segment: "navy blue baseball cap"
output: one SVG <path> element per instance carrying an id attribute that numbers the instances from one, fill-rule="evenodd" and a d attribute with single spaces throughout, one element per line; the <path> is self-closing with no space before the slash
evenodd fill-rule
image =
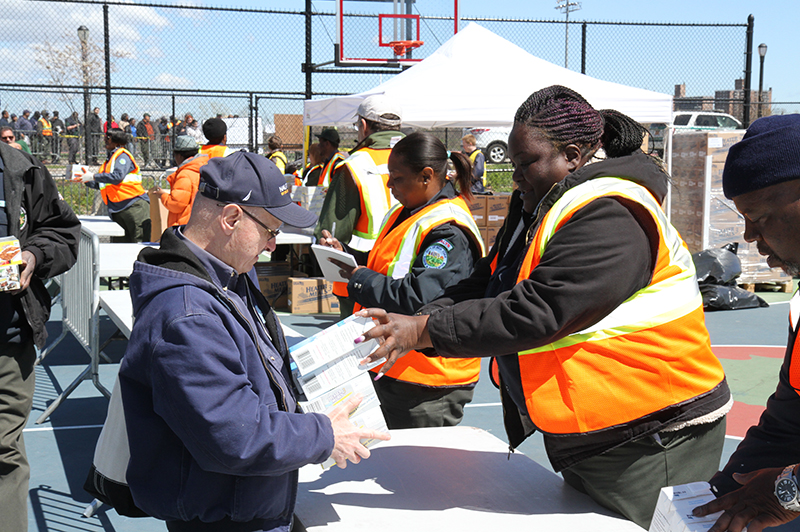
<path id="1" fill-rule="evenodd" d="M 289 186 L 284 175 L 272 161 L 263 156 L 242 150 L 225 157 L 215 157 L 201 167 L 198 192 L 205 197 L 224 203 L 230 203 L 242 206 L 261 207 L 285 224 L 301 228 L 315 225 L 317 216 L 292 201 Z"/>

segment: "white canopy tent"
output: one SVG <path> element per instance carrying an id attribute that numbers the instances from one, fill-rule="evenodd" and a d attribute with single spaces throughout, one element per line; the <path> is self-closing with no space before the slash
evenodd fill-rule
<path id="1" fill-rule="evenodd" d="M 471 23 L 424 60 L 372 89 L 358 94 L 304 101 L 304 125 L 344 125 L 354 123 L 357 108 L 362 99 L 372 94 L 384 94 L 396 100 L 402 108 L 404 126 L 418 128 L 510 126 L 517 108 L 532 92 L 554 84 L 566 85 L 581 94 L 597 109 L 612 108 L 624 113 L 642 123 L 657 122 L 672 123 L 672 96 L 596 79 L 558 66 L 538 58 L 477 24 Z M 495 78 L 480 74 L 475 65 L 492 65 L 492 71 L 502 73 Z"/>

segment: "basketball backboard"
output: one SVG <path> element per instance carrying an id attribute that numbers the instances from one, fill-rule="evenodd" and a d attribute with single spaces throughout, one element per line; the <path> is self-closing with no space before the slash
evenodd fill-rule
<path id="1" fill-rule="evenodd" d="M 335 45 L 335 62 L 337 66 L 373 66 L 378 67 L 395 66 L 419 62 L 458 31 L 458 0 L 335 0 L 337 8 L 337 23 Z"/>

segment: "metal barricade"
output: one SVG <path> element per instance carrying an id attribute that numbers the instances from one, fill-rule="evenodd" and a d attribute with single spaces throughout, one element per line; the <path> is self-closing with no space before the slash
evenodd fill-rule
<path id="1" fill-rule="evenodd" d="M 42 351 L 36 362 L 40 363 L 54 347 L 70 333 L 74 336 L 90 356 L 90 364 L 47 408 L 37 420 L 37 425 L 45 422 L 55 409 L 85 380 L 91 380 L 95 387 L 106 397 L 110 398 L 110 392 L 100 383 L 98 374 L 100 353 L 99 327 L 99 239 L 97 235 L 83 227 L 80 236 L 77 260 L 74 266 L 61 276 L 62 331 L 60 336 Z"/>

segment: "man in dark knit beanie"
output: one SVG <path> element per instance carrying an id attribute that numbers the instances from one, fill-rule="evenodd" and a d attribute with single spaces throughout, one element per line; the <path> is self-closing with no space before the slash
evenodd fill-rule
<path id="1" fill-rule="evenodd" d="M 798 464 L 800 460 L 800 342 L 798 338 L 798 319 L 800 315 L 800 297 L 796 293 L 790 304 L 790 323 L 789 340 L 776 391 L 770 398 L 757 426 L 751 427 L 725 467 L 710 480 L 712 488 L 719 498 L 695 509 L 695 516 L 726 510 L 711 530 L 740 532 L 745 526 L 753 532 L 788 522 L 800 515 L 800 502 L 798 488 Z M 726 197 L 732 200 L 745 221 L 744 240 L 756 243 L 759 253 L 766 256 L 770 267 L 779 267 L 794 277 L 800 272 L 800 141 L 800 114 L 765 117 L 757 120 L 749 127 L 742 141 L 731 147 L 723 170 L 723 189 Z"/>
<path id="2" fill-rule="evenodd" d="M 212 118 L 205 121 L 202 127 L 204 135 L 209 143 L 200 147 L 200 153 L 210 156 L 208 158 L 228 156 L 235 151 L 226 146 L 227 142 L 227 124 L 221 118 Z"/>

